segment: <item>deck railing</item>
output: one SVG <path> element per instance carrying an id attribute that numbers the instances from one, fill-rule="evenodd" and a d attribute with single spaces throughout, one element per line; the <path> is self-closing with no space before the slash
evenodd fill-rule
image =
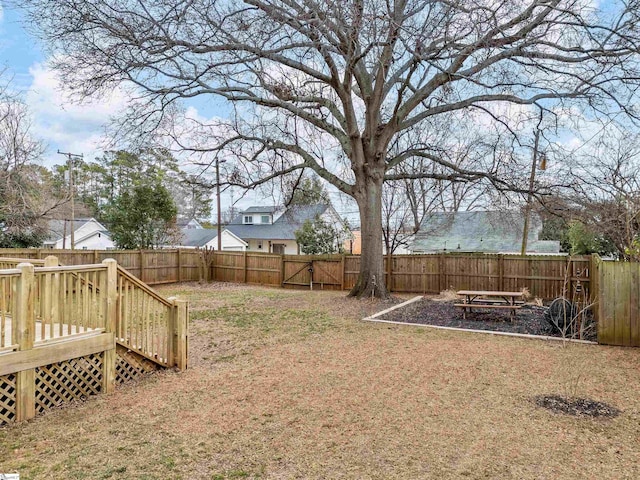
<path id="1" fill-rule="evenodd" d="M 186 333 L 187 303 L 174 298 L 166 299 L 125 269 L 118 267 L 118 276 L 117 287 L 118 297 L 116 338 L 120 344 L 152 360 L 167 366 L 175 365 L 182 369 L 186 367 Z"/>

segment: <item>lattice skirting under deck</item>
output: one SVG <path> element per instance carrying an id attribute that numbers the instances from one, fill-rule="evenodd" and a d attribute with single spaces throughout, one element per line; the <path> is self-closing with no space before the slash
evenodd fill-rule
<path id="1" fill-rule="evenodd" d="M 116 371 L 116 383 L 119 385 L 125 382 L 138 379 L 145 375 L 161 368 L 153 362 L 118 344 L 117 346 Z"/>
<path id="2" fill-rule="evenodd" d="M 35 378 L 36 394 L 36 413 L 42 413 L 48 409 L 56 407 L 66 402 L 86 399 L 89 395 L 98 394 L 101 390 L 103 356 L 102 352 L 36 368 Z"/>
<path id="3" fill-rule="evenodd" d="M 15 374 L 10 374 L 8 375 L 0 376 L 0 425 L 14 421 L 16 412 L 16 378 Z"/>
<path id="4" fill-rule="evenodd" d="M 35 369 L 35 403 L 36 413 L 42 413 L 50 409 L 71 401 L 82 400 L 91 395 L 100 393 L 102 389 L 102 374 L 104 354 L 101 352 L 40 367 Z M 138 379 L 162 367 L 118 345 L 116 359 L 116 382 L 119 384 Z M 0 376 L 0 426 L 14 422 L 16 414 L 16 374 Z"/>

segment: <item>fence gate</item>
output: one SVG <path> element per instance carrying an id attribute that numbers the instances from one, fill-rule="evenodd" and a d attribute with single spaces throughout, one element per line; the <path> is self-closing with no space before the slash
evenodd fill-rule
<path id="1" fill-rule="evenodd" d="M 285 259 L 283 262 L 283 276 L 282 287 L 294 287 L 306 286 L 311 287 L 312 283 L 312 275 L 313 261 L 305 259 Z"/>
<path id="2" fill-rule="evenodd" d="M 341 259 L 313 259 L 312 257 L 300 256 L 292 258 L 285 258 L 283 261 L 284 268 L 282 286 L 292 288 L 304 286 L 310 289 L 337 290 L 341 290 L 343 286 L 343 268 Z"/>

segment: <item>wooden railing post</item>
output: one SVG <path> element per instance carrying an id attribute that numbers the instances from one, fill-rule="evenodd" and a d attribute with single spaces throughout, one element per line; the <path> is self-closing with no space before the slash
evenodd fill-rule
<path id="1" fill-rule="evenodd" d="M 174 367 L 176 363 L 175 351 L 177 343 L 177 312 L 178 308 L 176 304 L 177 298 L 175 297 L 170 297 L 167 299 L 171 302 L 172 306 L 169 311 L 167 327 L 167 367 Z"/>
<path id="2" fill-rule="evenodd" d="M 53 256 L 49 255 L 51 256 L 47 256 L 44 260 L 44 267 L 54 267 L 59 265 L 59 263 L 57 257 Z"/>
<path id="3" fill-rule="evenodd" d="M 340 290 L 344 292 L 345 286 L 345 255 L 344 252 L 341 256 L 341 279 Z"/>
<path id="4" fill-rule="evenodd" d="M 113 259 L 106 259 L 101 263 L 106 266 L 105 293 L 105 332 L 110 332 L 114 334 L 113 348 L 104 351 L 103 356 L 102 385 L 102 393 L 108 393 L 114 391 L 116 380 L 116 354 L 115 333 L 117 330 L 117 311 L 118 303 L 117 299 L 118 295 L 117 290 L 117 262 Z"/>
<path id="5" fill-rule="evenodd" d="M 35 337 L 35 320 L 34 299 L 35 287 L 34 266 L 29 263 L 21 263 L 16 266 L 21 272 L 17 285 L 17 296 L 16 309 L 13 320 L 13 329 L 15 337 L 15 342 L 18 346 L 18 351 L 29 350 L 33 348 Z M 35 368 L 20 371 L 16 375 L 16 421 L 23 421 L 35 417 Z"/>
<path id="6" fill-rule="evenodd" d="M 188 359 L 188 302 L 183 300 L 175 299 L 173 301 L 175 308 L 175 326 L 173 338 L 175 342 L 173 346 L 174 364 L 178 369 L 183 370 L 187 369 Z"/>

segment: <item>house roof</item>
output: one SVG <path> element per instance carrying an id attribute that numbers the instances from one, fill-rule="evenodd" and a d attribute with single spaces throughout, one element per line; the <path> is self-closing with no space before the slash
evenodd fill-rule
<path id="1" fill-rule="evenodd" d="M 524 215 L 518 211 L 499 212 L 495 211 L 474 211 L 470 212 L 436 213 L 429 215 L 422 223 L 420 229 L 416 234 L 411 250 L 415 252 L 430 252 L 453 251 L 498 253 L 519 252 L 521 248 L 524 225 Z M 558 253 L 560 246 L 558 241 L 539 241 L 538 236 L 542 228 L 542 223 L 538 215 L 532 214 L 527 242 L 527 252 L 542 253 Z"/>
<path id="2" fill-rule="evenodd" d="M 71 231 L 71 221 L 53 219 L 48 221 L 46 228 L 47 236 L 44 242 L 56 242 L 62 239 L 65 233 L 65 221 L 66 223 L 66 236 L 70 235 Z M 80 218 L 73 221 L 73 230 L 74 232 L 90 221 L 94 221 L 99 224 L 94 218 Z"/>
<path id="3" fill-rule="evenodd" d="M 280 208 L 276 206 L 251 206 L 243 211 L 242 213 L 244 214 L 259 213 L 274 213 Z"/>
<path id="4" fill-rule="evenodd" d="M 227 225 L 227 229 L 242 239 L 275 240 L 295 240 L 295 232 L 303 225 L 306 220 L 312 220 L 317 216 L 321 215 L 330 207 L 327 205 L 306 205 L 302 206 L 296 206 L 288 208 L 273 224 L 262 224 L 246 225 L 242 224 L 242 217 L 247 211 L 233 219 L 231 223 Z"/>
<path id="5" fill-rule="evenodd" d="M 189 226 L 190 224 L 196 226 L 196 228 L 203 228 L 202 226 L 198 220 L 194 218 L 182 218 L 178 217 L 176 221 L 176 225 L 181 228 Z"/>
<path id="6" fill-rule="evenodd" d="M 182 240 L 180 244 L 183 246 L 196 247 L 202 247 L 217 237 L 218 231 L 216 228 L 212 229 L 203 229 L 188 229 L 182 230 Z M 228 231 L 232 236 L 236 236 L 232 232 Z M 244 243 L 240 237 L 238 241 Z"/>
<path id="7" fill-rule="evenodd" d="M 185 229 L 181 231 L 182 237 L 181 245 L 185 246 L 200 247 L 205 245 L 216 237 L 218 233 L 218 229 L 206 229 Z"/>

